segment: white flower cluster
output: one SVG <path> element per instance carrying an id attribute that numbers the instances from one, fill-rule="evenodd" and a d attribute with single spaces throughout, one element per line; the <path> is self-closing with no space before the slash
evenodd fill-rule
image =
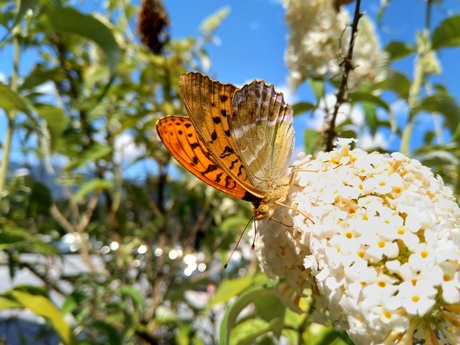
<path id="1" fill-rule="evenodd" d="M 348 141 L 341 141 L 342 147 L 331 152 L 319 154 L 315 159 L 306 158 L 294 164 L 293 182 L 286 205 L 297 210 L 278 207 L 273 217 L 277 220 L 294 226 L 288 228 L 273 220 L 258 222 L 259 241 L 256 245 L 263 269 L 272 277 L 286 277 L 284 296 L 290 297 L 290 306 L 298 302 L 303 290 L 309 288 L 314 300 L 322 302 L 316 308 L 334 321 L 336 326 L 345 328 L 356 344 L 410 344 L 417 339 L 424 339 L 429 343 L 435 339 L 437 344 L 460 344 L 460 210 L 450 189 L 425 166 L 399 153 L 388 155 L 373 153 L 369 154 L 359 149 L 350 150 Z"/>
<path id="2" fill-rule="evenodd" d="M 341 71 L 340 63 L 347 54 L 350 35 L 349 27 L 351 20 L 345 9 L 336 10 L 333 0 L 284 0 L 284 5 L 286 9 L 286 20 L 290 30 L 287 49 L 285 55 L 287 66 L 290 71 L 289 83 L 294 90 L 303 82 L 311 77 L 318 76 L 338 77 Z M 355 43 L 353 61 L 355 68 L 350 75 L 348 86 L 352 89 L 365 80 L 379 80 L 384 74 L 385 55 L 381 54 L 381 48 L 372 24 L 366 16 L 360 19 L 358 34 Z"/>

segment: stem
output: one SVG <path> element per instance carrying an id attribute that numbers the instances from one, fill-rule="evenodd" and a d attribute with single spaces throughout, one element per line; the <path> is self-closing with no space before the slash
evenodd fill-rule
<path id="1" fill-rule="evenodd" d="M 328 127 L 324 134 L 326 148 L 325 149 L 327 152 L 332 151 L 334 144 L 334 140 L 337 134 L 335 130 L 335 126 L 340 107 L 346 100 L 347 85 L 349 74 L 353 69 L 354 67 L 352 63 L 353 52 L 355 41 L 358 31 L 358 26 L 359 20 L 363 14 L 360 11 L 360 5 L 361 1 L 357 0 L 356 2 L 350 40 L 347 55 L 343 60 L 341 64 L 343 67 L 343 73 L 340 87 L 336 95 L 337 100 L 334 106 L 333 114 L 328 122 Z"/>
<path id="2" fill-rule="evenodd" d="M 8 122 L 7 130 L 5 136 L 5 140 L 3 144 L 3 152 L 1 160 L 0 173 L 0 201 L 5 194 L 5 190 L 7 177 L 9 168 L 11 148 L 12 148 L 12 140 L 15 128 L 15 122 L 16 112 L 15 110 L 6 113 Z M 17 84 L 19 73 L 19 68 L 21 53 L 21 48 L 18 36 L 21 30 L 21 25 L 17 25 L 13 30 L 13 47 L 14 51 L 13 62 L 13 69 L 11 79 L 11 89 L 16 92 L 18 88 Z M 17 7 L 19 10 L 19 1 L 17 1 Z"/>

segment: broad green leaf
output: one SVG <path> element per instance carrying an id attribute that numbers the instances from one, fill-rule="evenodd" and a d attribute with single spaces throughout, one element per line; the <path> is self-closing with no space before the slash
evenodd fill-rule
<path id="1" fill-rule="evenodd" d="M 251 345 L 256 343 L 257 338 L 263 335 L 271 332 L 270 323 L 262 320 L 258 318 L 252 318 L 243 321 L 237 324 L 231 332 L 230 345 Z"/>
<path id="2" fill-rule="evenodd" d="M 322 140 L 322 134 L 316 130 L 308 129 L 307 128 L 304 132 L 304 146 L 306 155 L 311 154 L 315 154 L 321 149 L 320 147 Z"/>
<path id="3" fill-rule="evenodd" d="M 233 217 L 228 217 L 224 219 L 222 223 L 220 224 L 219 228 L 222 233 L 233 232 L 235 232 L 235 230 L 241 231 L 247 224 L 248 226 L 248 220 L 246 217 L 238 216 L 231 216 Z"/>
<path id="4" fill-rule="evenodd" d="M 315 105 L 311 104 L 313 103 L 304 102 L 301 102 L 294 104 L 292 107 L 294 115 L 295 116 L 297 116 L 313 109 L 315 109 Z"/>
<path id="5" fill-rule="evenodd" d="M 23 307 L 21 303 L 17 302 L 14 298 L 10 298 L 9 296 L 0 296 L 0 310 L 9 309 L 22 309 Z"/>
<path id="6" fill-rule="evenodd" d="M 111 345 L 124 345 L 123 336 L 122 332 L 120 332 L 120 330 L 104 320 L 95 320 L 92 325 L 96 328 L 102 331 L 102 333 L 106 335 L 107 337 L 107 343 Z"/>
<path id="7" fill-rule="evenodd" d="M 83 184 L 74 195 L 72 198 L 72 202 L 75 203 L 79 202 L 81 199 L 90 193 L 94 191 L 109 190 L 113 187 L 113 181 L 95 178 L 90 181 Z"/>
<path id="8" fill-rule="evenodd" d="M 411 47 L 404 43 L 399 41 L 391 41 L 385 48 L 385 50 L 388 54 L 390 61 L 394 61 L 399 59 L 404 58 L 412 54 L 416 51 L 413 47 Z"/>
<path id="9" fill-rule="evenodd" d="M 307 80 L 315 96 L 316 100 L 316 104 L 320 104 L 319 103 L 324 96 L 325 94 L 325 89 L 324 80 L 320 79 L 311 78 Z"/>
<path id="10" fill-rule="evenodd" d="M 259 298 L 263 298 L 267 295 L 271 294 L 272 287 L 267 287 L 267 284 L 257 284 L 244 292 L 236 298 L 231 305 L 227 308 L 220 327 L 220 345 L 229 345 L 231 331 L 236 324 L 237 319 L 241 311 L 254 301 Z"/>
<path id="11" fill-rule="evenodd" d="M 267 293 L 263 299 L 257 299 L 255 302 L 255 306 L 258 316 L 262 319 L 268 322 L 273 319 L 278 318 L 284 319 L 284 315 L 286 310 L 286 308 L 283 304 L 280 299 L 275 293 L 272 288 L 271 294 Z"/>
<path id="12" fill-rule="evenodd" d="M 63 109 L 50 105 L 37 105 L 36 109 L 39 115 L 46 121 L 47 127 L 51 137 L 51 150 L 54 151 L 58 147 L 58 143 L 61 141 L 63 133 L 67 127 L 69 123 L 69 118 L 67 118 Z"/>
<path id="13" fill-rule="evenodd" d="M 89 148 L 84 151 L 79 158 L 67 167 L 69 170 L 78 167 L 84 167 L 89 163 L 99 159 L 102 159 L 108 155 L 112 150 L 110 146 L 99 144 L 98 143 L 93 145 Z"/>
<path id="14" fill-rule="evenodd" d="M 35 217 L 38 215 L 49 215 L 49 210 L 53 202 L 51 192 L 49 188 L 44 184 L 36 180 L 33 184 L 27 207 L 27 217 Z"/>
<path id="15" fill-rule="evenodd" d="M 388 90 L 392 91 L 397 94 L 400 98 L 405 99 L 409 98 L 409 93 L 411 85 L 411 82 L 406 75 L 397 71 L 394 71 L 384 80 L 380 82 L 376 83 L 373 89 L 376 90 Z"/>
<path id="16" fill-rule="evenodd" d="M 97 44 L 106 55 L 108 64 L 112 75 L 115 74 L 121 53 L 121 50 L 113 34 L 111 29 L 98 19 L 91 15 L 84 14 L 73 8 L 49 6 L 44 12 L 42 16 L 43 22 L 48 29 L 59 32 L 65 32 L 79 35 L 92 41 Z"/>
<path id="17" fill-rule="evenodd" d="M 233 298 L 246 289 L 251 286 L 256 282 L 264 281 L 267 282 L 267 278 L 262 275 L 255 276 L 257 277 L 246 276 L 233 279 L 225 281 L 219 284 L 219 286 L 211 301 L 207 304 L 207 310 L 217 304 L 228 302 L 232 298 Z"/>
<path id="18" fill-rule="evenodd" d="M 375 135 L 378 129 L 378 121 L 375 104 L 367 102 L 362 102 L 361 106 L 364 112 L 366 124 L 368 126 L 370 131 L 373 137 Z"/>
<path id="19" fill-rule="evenodd" d="M 452 133 L 456 133 L 458 126 L 460 122 L 460 108 L 453 97 L 448 96 L 443 94 L 441 95 L 432 95 L 420 100 L 418 104 L 413 108 L 414 115 L 422 111 L 433 113 L 439 113 L 444 115 L 445 122 L 445 126 L 450 129 Z"/>
<path id="20" fill-rule="evenodd" d="M 25 230 L 19 228 L 13 229 L 9 228 L 11 229 L 3 229 L 0 233 L 0 250 L 8 249 L 9 248 L 13 247 L 13 248 L 21 243 L 30 241 L 29 240 L 31 235 Z"/>
<path id="21" fill-rule="evenodd" d="M 83 289 L 79 288 L 77 288 L 69 295 L 67 297 L 64 301 L 62 308 L 62 314 L 66 314 L 70 312 L 77 306 L 88 298 L 87 292 Z"/>
<path id="22" fill-rule="evenodd" d="M 460 15 L 456 15 L 446 19 L 434 30 L 431 41 L 433 49 L 437 49 L 449 47 L 453 47 L 460 46 Z"/>
<path id="23" fill-rule="evenodd" d="M 14 110 L 25 113 L 30 115 L 29 107 L 28 106 L 26 100 L 22 98 L 19 94 L 14 91 L 8 86 L 0 82 L 0 108 L 4 109 L 7 114 Z"/>
<path id="24" fill-rule="evenodd" d="M 353 92 L 349 94 L 349 98 L 350 98 L 352 103 L 365 102 L 371 103 L 384 109 L 390 114 L 391 110 L 389 106 L 384 100 L 377 96 L 371 93 L 367 92 L 363 92 L 359 91 L 361 92 Z"/>
<path id="25" fill-rule="evenodd" d="M 40 65 L 35 67 L 25 78 L 19 88 L 20 91 L 30 91 L 34 89 L 34 88 L 43 84 L 50 81 L 57 82 L 61 81 L 64 77 L 63 71 L 56 67 L 51 69 L 44 69 L 44 67 Z"/>
<path id="26" fill-rule="evenodd" d="M 33 295 L 23 291 L 13 290 L 10 293 L 18 303 L 21 303 L 23 307 L 28 309 L 37 315 L 47 319 L 51 324 L 53 328 L 60 337 L 61 340 L 64 345 L 73 345 L 78 343 L 69 324 L 65 321 L 64 317 L 61 313 L 51 302 L 48 298 L 37 295 Z"/>

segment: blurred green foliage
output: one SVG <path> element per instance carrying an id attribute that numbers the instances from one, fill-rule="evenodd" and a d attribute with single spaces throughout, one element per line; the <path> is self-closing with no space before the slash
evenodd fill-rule
<path id="1" fill-rule="evenodd" d="M 222 270 L 227 254 L 251 216 L 250 205 L 231 199 L 192 178 L 173 162 L 156 135 L 156 119 L 169 114 L 186 114 L 178 93 L 177 80 L 187 70 L 206 70 L 211 64 L 205 48 L 214 41 L 214 32 L 229 11 L 225 7 L 201 25 L 201 36 L 178 40 L 167 36 L 168 20 L 160 1 L 142 2 L 153 4 L 147 14 L 128 2 L 107 1 L 107 13 L 95 15 L 82 13 L 68 1 L 1 1 L 0 24 L 9 30 L 0 43 L 0 48 L 12 47 L 14 54 L 13 68 L 8 85 L 0 83 L 0 106 L 8 120 L 8 134 L 2 140 L 3 153 L 0 174 L 0 249 L 12 280 L 23 270 L 29 270 L 42 282 L 41 286 L 19 285 L 0 295 L 0 310 L 29 310 L 49 323 L 64 344 L 274 344 L 283 335 L 291 344 L 349 344 L 345 335 L 312 323 L 306 315 L 298 315 L 283 306 L 273 291 L 273 285 L 258 269 L 254 259 L 235 259 L 227 270 Z M 381 94 L 392 93 L 395 100 L 409 103 L 411 124 L 422 114 L 440 114 L 453 142 L 433 144 L 433 136 L 426 136 L 425 144 L 413 154 L 436 171 L 459 193 L 459 111 L 457 103 L 441 85 L 436 85 L 433 93 L 410 100 L 414 81 L 400 71 L 393 70 L 384 82 L 364 86 L 348 95 L 350 104 L 364 109 L 368 129 L 374 135 L 380 128 L 391 128 L 394 134 L 404 137 L 405 128 L 398 128 L 393 121 L 380 121 L 376 115 L 377 108 L 387 112 L 391 120 L 391 107 Z M 56 176 L 52 184 L 24 174 L 8 174 L 12 136 L 20 138 L 22 155 L 38 160 L 40 172 Z M 67 234 L 75 235 L 83 268 L 70 274 L 57 270 L 66 260 L 49 238 L 56 240 Z M 459 45 L 460 17 L 449 17 L 432 33 L 430 50 Z M 129 23 L 137 15 L 160 20 L 164 24 L 149 34 L 157 37 L 144 37 L 143 42 L 153 42 L 154 46 L 145 47 L 137 43 Z M 130 145 L 140 152 L 133 162 L 151 165 L 155 173 L 128 179 L 123 176 L 128 167 L 119 152 Z M 325 81 L 311 79 L 310 84 L 316 96 L 315 104 L 303 101 L 293 106 L 296 115 L 316 110 L 325 94 Z M 386 48 L 391 62 L 422 51 L 410 43 L 392 42 Z M 19 75 L 19 61 L 25 50 L 33 50 L 37 55 L 32 69 L 25 75 Z M 316 153 L 322 139 L 321 134 L 305 129 L 305 148 L 307 153 Z M 193 254 L 208 269 L 190 276 L 185 274 L 187 254 Z M 354 137 L 356 126 L 349 119 L 335 129 L 344 136 Z M 56 304 L 56 294 L 63 303 Z M 428 73 L 422 81 L 428 83 Z"/>

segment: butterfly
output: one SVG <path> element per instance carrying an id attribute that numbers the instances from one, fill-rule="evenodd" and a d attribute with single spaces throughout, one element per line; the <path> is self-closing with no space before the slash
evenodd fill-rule
<path id="1" fill-rule="evenodd" d="M 160 119 L 156 126 L 160 138 L 175 159 L 190 172 L 207 184 L 233 197 L 252 202 L 254 209 L 254 218 L 258 220 L 270 218 L 275 208 L 285 199 L 289 185 L 288 169 L 294 145 L 293 114 L 291 107 L 285 103 L 283 94 L 274 90 L 274 85 L 268 85 L 262 80 L 256 80 L 239 88 L 231 84 L 223 84 L 197 72 L 191 72 L 181 75 L 179 83 L 179 91 L 189 117 L 177 116 L 167 116 Z"/>

